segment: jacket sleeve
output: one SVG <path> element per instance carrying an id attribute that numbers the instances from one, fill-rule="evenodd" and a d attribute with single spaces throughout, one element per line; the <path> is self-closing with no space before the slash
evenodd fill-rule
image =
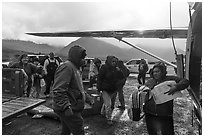
<path id="1" fill-rule="evenodd" d="M 115 72 L 117 72 L 117 79 L 121 79 L 126 78 L 124 73 L 123 72 L 121 68 L 120 70 Z"/>
<path id="2" fill-rule="evenodd" d="M 55 60 L 58 67 L 60 64 L 58 60 L 56 58 Z"/>
<path id="3" fill-rule="evenodd" d="M 30 63 L 31 69 L 31 73 L 34 74 L 39 72 L 40 69 L 41 68 L 35 65 Z"/>
<path id="4" fill-rule="evenodd" d="M 151 89 L 153 89 L 156 84 L 156 81 L 152 78 L 148 79 L 145 83 L 145 87 L 146 86 Z"/>
<path id="5" fill-rule="evenodd" d="M 44 63 L 43 68 L 46 75 L 47 73 L 47 66 L 49 63 L 48 59 L 46 59 Z"/>
<path id="6" fill-rule="evenodd" d="M 99 91 L 102 90 L 102 84 L 105 74 L 105 66 L 104 65 L 102 66 L 101 67 L 99 71 L 99 73 L 97 79 L 97 88 Z"/>
<path id="7" fill-rule="evenodd" d="M 145 72 L 147 72 L 149 68 L 147 64 L 145 64 Z"/>
<path id="8" fill-rule="evenodd" d="M 180 78 L 176 76 L 170 76 L 169 75 L 170 79 L 172 79 L 176 81 L 176 85 L 175 85 L 178 91 L 183 90 L 188 87 L 190 83 L 189 82 L 188 80 L 184 78 Z"/>
<path id="9" fill-rule="evenodd" d="M 61 110 L 62 111 L 64 110 L 71 105 L 70 102 L 69 98 L 68 97 L 69 86 L 73 72 L 72 68 L 65 64 L 63 64 L 59 66 L 56 71 L 55 76 L 53 87 L 53 109 Z"/>

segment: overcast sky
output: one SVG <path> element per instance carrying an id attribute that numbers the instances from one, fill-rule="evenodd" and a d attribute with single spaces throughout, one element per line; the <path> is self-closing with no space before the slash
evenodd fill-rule
<path id="1" fill-rule="evenodd" d="M 140 1 L 130 2 L 106 2 L 108 1 L 100 2 L 54 2 L 56 3 L 48 2 L 27 2 L 2 2 L 2 38 L 7 39 L 13 39 L 28 40 L 33 41 L 37 43 L 46 43 L 57 46 L 64 46 L 70 43 L 72 41 L 77 39 L 75 38 L 51 38 L 31 36 L 24 34 L 27 32 L 47 32 L 76 31 L 99 30 L 127 30 L 167 28 L 169 28 L 169 19 L 170 5 L 168 1 L 160 2 L 153 1 L 148 2 L 144 2 Z M 173 27 L 187 27 L 189 22 L 188 3 L 184 1 L 182 2 L 171 2 L 172 10 L 172 23 Z M 137 40 L 136 44 L 143 44 L 145 42 L 158 41 L 156 40 L 138 39 Z M 177 47 L 184 47 L 185 43 L 185 40 L 177 40 L 175 44 L 179 43 Z M 109 42 L 118 44 L 116 40 L 110 39 L 101 39 Z M 167 40 L 170 46 L 171 44 L 170 40 Z M 135 42 L 135 39 L 129 40 Z M 164 42 L 166 40 L 157 40 Z"/>

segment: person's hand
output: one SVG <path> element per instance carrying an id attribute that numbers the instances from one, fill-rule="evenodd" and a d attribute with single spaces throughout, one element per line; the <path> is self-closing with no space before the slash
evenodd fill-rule
<path id="1" fill-rule="evenodd" d="M 163 94 L 173 95 L 176 91 L 177 92 L 178 91 L 175 85 L 168 85 L 170 88 L 171 89 Z"/>
<path id="2" fill-rule="evenodd" d="M 64 114 L 66 115 L 64 116 L 69 116 L 73 115 L 73 112 L 71 108 L 69 107 L 67 109 L 66 107 Z"/>

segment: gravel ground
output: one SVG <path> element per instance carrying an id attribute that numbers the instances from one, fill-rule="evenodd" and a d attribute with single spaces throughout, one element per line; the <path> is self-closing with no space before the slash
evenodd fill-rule
<path id="1" fill-rule="evenodd" d="M 138 122 L 131 121 L 127 114 L 127 108 L 124 112 L 116 108 L 113 113 L 114 125 L 109 127 L 106 123 L 104 118 L 99 115 L 88 117 L 84 117 L 84 126 L 86 135 L 147 135 L 146 124 L 145 126 L 144 118 Z M 5 135 L 59 135 L 60 133 L 61 126 L 59 121 L 54 119 L 50 118 L 43 117 L 38 119 L 32 119 L 32 115 L 25 113 L 14 119 L 11 122 L 4 125 L 2 123 L 2 134 Z M 189 96 L 187 92 L 184 92 L 183 98 L 179 98 L 174 101 L 174 127 L 176 135 L 198 135 L 198 128 L 194 121 L 194 126 L 192 126 L 192 120 L 191 113 L 192 103 Z M 130 94 L 134 91 L 135 87 L 137 84 L 137 80 L 134 78 L 128 78 L 128 79 L 124 88 L 124 92 L 126 105 L 128 107 Z M 117 98 L 116 105 L 120 104 L 119 103 Z"/>

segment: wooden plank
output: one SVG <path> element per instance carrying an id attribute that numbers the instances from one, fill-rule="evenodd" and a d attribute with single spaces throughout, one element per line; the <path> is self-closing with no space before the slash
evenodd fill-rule
<path id="1" fill-rule="evenodd" d="M 2 114 L 2 116 L 8 115 L 10 113 L 3 111 Z"/>
<path id="2" fill-rule="evenodd" d="M 2 97 L 2 103 L 3 103 L 13 100 L 17 99 L 18 97 L 14 95 L 10 94 L 3 94 Z"/>
<path id="3" fill-rule="evenodd" d="M 2 103 L 8 102 L 9 101 L 17 99 L 14 97 L 12 98 L 2 98 Z"/>
<path id="4" fill-rule="evenodd" d="M 30 102 L 24 102 L 20 100 L 12 100 L 8 103 L 19 104 L 21 104 L 27 106 L 25 105 L 29 105 L 33 103 L 36 103 L 32 101 Z"/>
<path id="5" fill-rule="evenodd" d="M 12 103 L 12 102 L 6 102 L 6 103 L 4 103 L 4 105 L 8 106 L 8 107 L 14 107 L 15 108 L 16 107 L 17 108 L 25 107 L 27 106 L 30 105 L 30 104 L 19 104 L 14 102 Z M 32 104 L 32 103 L 31 104 Z"/>
<path id="6" fill-rule="evenodd" d="M 9 109 L 13 111 L 14 111 L 18 109 L 20 109 L 15 106 L 3 105 L 2 106 L 2 110 L 3 112 L 5 107 L 5 109 Z"/>
<path id="7" fill-rule="evenodd" d="M 19 97 L 21 98 L 17 98 L 16 100 L 24 102 L 36 102 L 37 100 L 37 102 L 41 100 L 42 102 L 42 99 L 37 99 L 24 97 Z"/>
<path id="8" fill-rule="evenodd" d="M 10 99 L 4 98 L 2 98 L 2 103 L 10 101 Z"/>
<path id="9" fill-rule="evenodd" d="M 17 108 L 26 107 L 36 103 L 40 101 L 42 99 L 35 99 L 35 100 L 28 98 L 25 100 L 23 99 L 22 101 L 21 98 L 17 98 L 19 99 L 14 100 L 4 103 L 3 104 L 4 108 L 5 106 L 8 107 L 12 107 Z"/>
<path id="10" fill-rule="evenodd" d="M 7 102 L 2 104 L 2 121 L 3 123 L 7 121 L 12 118 L 13 118 L 23 113 L 24 113 L 29 110 L 36 107 L 41 104 L 45 102 L 45 100 L 39 99 L 23 98 L 16 98 L 17 102 L 14 101 L 16 100 L 12 100 L 12 102 Z M 23 102 L 19 104 L 18 105 L 18 101 L 25 101 L 23 105 Z M 8 111 L 13 110 L 12 112 L 8 113 L 6 112 L 10 112 Z M 17 108 L 17 110 L 14 110 L 14 108 Z M 24 105 L 25 103 L 26 105 L 26 106 Z M 8 110 L 9 108 L 10 110 Z"/>
<path id="11" fill-rule="evenodd" d="M 8 113 L 15 111 L 13 110 L 18 110 L 17 109 L 13 109 L 12 111 L 12 109 L 5 107 L 4 108 L 2 111 L 3 112 L 8 112 L 6 113 L 10 112 Z"/>

